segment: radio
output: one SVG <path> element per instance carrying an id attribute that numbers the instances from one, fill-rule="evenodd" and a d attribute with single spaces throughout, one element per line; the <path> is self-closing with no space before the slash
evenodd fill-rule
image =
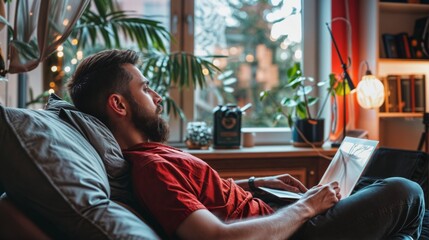
<path id="1" fill-rule="evenodd" d="M 246 106 L 241 109 L 236 105 L 231 104 L 225 105 L 219 105 L 213 110 L 214 116 L 213 146 L 215 148 L 239 148 L 241 144 L 241 125 L 242 113 L 250 107 L 251 107 L 251 104 L 247 104 Z"/>

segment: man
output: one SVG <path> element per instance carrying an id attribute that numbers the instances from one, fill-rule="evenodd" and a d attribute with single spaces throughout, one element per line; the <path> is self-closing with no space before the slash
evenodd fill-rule
<path id="1" fill-rule="evenodd" d="M 304 197 L 293 204 L 275 211 L 261 200 L 253 197 L 246 181 L 236 181 L 221 179 L 218 174 L 203 161 L 179 150 L 163 144 L 168 138 L 168 126 L 160 115 L 162 111 L 162 98 L 149 87 L 149 83 L 136 66 L 139 57 L 132 51 L 107 50 L 89 57 L 82 61 L 68 84 L 69 91 L 75 105 L 82 111 L 96 116 L 109 127 L 123 151 L 125 158 L 131 162 L 134 190 L 136 198 L 158 229 L 171 238 L 194 239 L 284 239 L 294 237 L 309 239 L 319 238 L 330 239 L 370 239 L 419 237 L 424 209 L 423 194 L 421 188 L 416 183 L 400 178 L 387 179 L 374 184 L 341 201 L 338 184 L 334 182 L 307 190 L 300 182 L 287 174 L 278 176 L 255 179 L 253 184 L 257 186 L 265 186 L 291 190 L 297 192 L 305 192 Z"/>

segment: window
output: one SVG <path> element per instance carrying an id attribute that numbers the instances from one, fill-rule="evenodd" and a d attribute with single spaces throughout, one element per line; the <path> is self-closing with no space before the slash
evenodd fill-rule
<path id="1" fill-rule="evenodd" d="M 176 90 L 171 91 L 171 95 L 182 108 L 187 116 L 187 121 L 195 120 L 204 121 L 212 126 L 212 111 L 219 104 L 233 103 L 241 107 L 248 103 L 253 104 L 243 117 L 243 126 L 256 133 L 256 143 L 276 143 L 278 138 L 282 142 L 288 142 L 290 138 L 284 133 L 289 131 L 286 121 L 282 122 L 274 127 L 272 114 L 275 110 L 272 104 L 259 101 L 259 92 L 276 86 L 286 79 L 286 70 L 296 61 L 302 61 L 304 51 L 301 41 L 301 25 L 302 13 L 301 0 L 162 0 L 145 0 L 138 3 L 128 0 L 121 0 L 124 11 L 132 9 L 161 21 L 169 28 L 174 39 L 171 45 L 171 51 L 180 51 L 193 52 L 198 56 L 217 55 L 225 55 L 227 58 L 214 58 L 214 63 L 225 72 L 209 84 L 209 88 L 201 90 L 180 92 Z M 176 119 L 170 119 L 170 126 L 171 130 L 170 143 L 183 142 L 186 122 Z M 258 140 L 259 136 L 265 140 Z M 316 1 L 310 4 L 316 5 Z M 270 142 L 265 141 L 270 138 Z"/>
<path id="2" fill-rule="evenodd" d="M 212 110 L 219 104 L 234 104 L 241 107 L 251 102 L 252 106 L 243 117 L 242 127 L 287 127 L 285 119 L 274 126 L 276 107 L 271 101 L 259 102 L 259 92 L 273 88 L 286 81 L 286 70 L 295 62 L 300 62 L 302 58 L 301 41 L 301 0 L 273 0 L 267 1 L 245 0 L 218 0 L 214 1 L 200 0 L 195 0 L 195 26 L 194 47 L 196 55 L 223 55 L 227 58 L 216 58 L 212 61 L 224 72 L 217 79 L 209 82 L 209 88 L 195 91 L 195 106 L 194 119 L 199 121 L 212 122 Z"/>

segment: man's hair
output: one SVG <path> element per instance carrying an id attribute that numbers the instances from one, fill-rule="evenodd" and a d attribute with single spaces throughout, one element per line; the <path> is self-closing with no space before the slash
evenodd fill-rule
<path id="1" fill-rule="evenodd" d="M 116 93 L 129 97 L 130 93 L 128 85 L 132 78 L 131 74 L 124 69 L 122 65 L 127 63 L 135 65 L 139 62 L 139 56 L 135 51 L 129 50 L 106 50 L 90 56 L 86 58 L 81 62 L 72 76 L 68 81 L 67 87 L 71 98 L 76 107 L 81 111 L 92 115 L 96 117 L 104 123 L 108 124 L 106 112 L 106 103 L 108 98 L 111 94 Z"/>

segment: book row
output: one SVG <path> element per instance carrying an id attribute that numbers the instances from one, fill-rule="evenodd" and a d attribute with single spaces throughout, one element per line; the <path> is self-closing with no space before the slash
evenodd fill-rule
<path id="1" fill-rule="evenodd" d="M 405 32 L 395 34 L 385 33 L 382 35 L 382 39 L 386 58 L 418 59 L 429 59 L 429 17 L 416 19 L 413 34 L 411 35 Z"/>
<path id="2" fill-rule="evenodd" d="M 383 83 L 385 87 L 385 100 L 384 104 L 380 108 L 380 112 L 425 112 L 425 74 L 396 74 L 394 75 L 388 75 L 383 78 Z"/>

